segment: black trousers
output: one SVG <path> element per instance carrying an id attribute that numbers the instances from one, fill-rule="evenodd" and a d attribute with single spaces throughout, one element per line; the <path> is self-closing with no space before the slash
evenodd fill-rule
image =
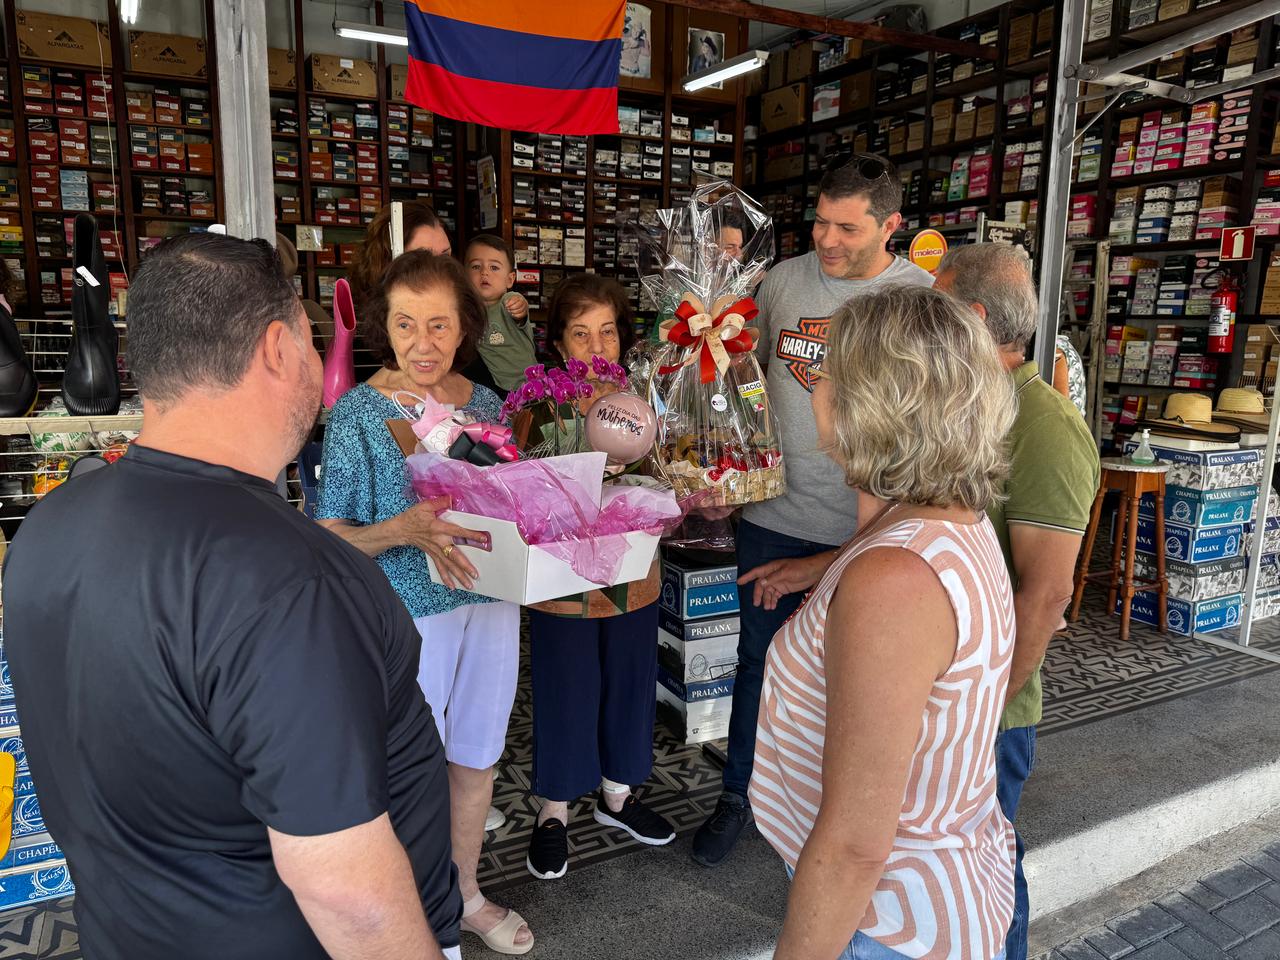
<path id="1" fill-rule="evenodd" d="M 657 603 L 626 614 L 601 619 L 577 619 L 530 611 L 533 724 L 532 790 L 535 795 L 553 801 L 569 802 L 598 788 L 602 778 L 634 786 L 646 781 L 652 770 L 657 661 Z"/>

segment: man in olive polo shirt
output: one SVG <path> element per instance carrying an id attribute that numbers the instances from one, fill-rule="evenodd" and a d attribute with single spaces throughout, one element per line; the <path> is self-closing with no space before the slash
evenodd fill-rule
<path id="1" fill-rule="evenodd" d="M 1006 816 L 1014 821 L 1023 786 L 1034 764 L 1035 726 L 1042 716 L 1041 664 L 1053 633 L 1063 624 L 1062 615 L 1072 595 L 1075 564 L 1099 482 L 1100 467 L 1097 447 L 1078 409 L 1040 376 L 1036 363 L 1025 361 L 1026 346 L 1036 331 L 1038 304 L 1028 259 L 1021 249 L 1005 243 L 963 245 L 949 252 L 939 266 L 935 286 L 970 304 L 987 322 L 1017 389 L 1018 412 L 1010 434 L 1011 468 L 1006 501 L 987 511 L 1000 539 L 1013 584 L 1017 631 L 1006 704 L 996 745 L 999 800 Z M 1023 840 L 1018 835 L 1015 871 L 1015 911 L 1006 944 L 1006 960 L 1026 960 L 1029 901 L 1023 867 Z"/>

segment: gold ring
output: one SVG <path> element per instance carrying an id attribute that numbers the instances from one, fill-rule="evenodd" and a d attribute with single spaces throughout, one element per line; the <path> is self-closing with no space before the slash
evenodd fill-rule
<path id="1" fill-rule="evenodd" d="M 451 543 L 444 548 L 443 553 L 444 557 L 448 558 L 455 549 L 455 544 Z"/>

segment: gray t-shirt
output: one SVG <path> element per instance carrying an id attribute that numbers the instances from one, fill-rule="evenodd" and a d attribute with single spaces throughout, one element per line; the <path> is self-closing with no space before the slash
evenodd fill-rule
<path id="1" fill-rule="evenodd" d="M 831 278 L 822 272 L 817 254 L 813 252 L 783 262 L 770 270 L 760 287 L 757 302 L 760 309 L 758 357 L 767 367 L 768 395 L 778 426 L 786 471 L 787 491 L 782 497 L 745 507 L 745 520 L 778 533 L 835 546 L 850 538 L 856 526 L 857 494 L 845 484 L 841 469 L 818 446 L 816 426 L 811 406 L 812 385 L 808 367 L 825 354 L 827 329 L 831 315 L 847 300 L 895 284 L 933 285 L 933 275 L 903 259 L 896 257 L 889 267 L 873 278 L 852 280 Z"/>

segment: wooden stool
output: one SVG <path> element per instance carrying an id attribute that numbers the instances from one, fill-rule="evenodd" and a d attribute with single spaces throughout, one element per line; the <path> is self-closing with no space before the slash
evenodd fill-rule
<path id="1" fill-rule="evenodd" d="M 1164 513 L 1165 475 L 1171 465 L 1166 463 L 1136 464 L 1124 458 L 1104 458 L 1101 462 L 1101 479 L 1077 568 L 1070 620 L 1077 621 L 1086 583 L 1106 578 L 1109 586 L 1107 605 L 1108 614 L 1115 609 L 1117 595 L 1122 596 L 1121 641 L 1128 640 L 1132 599 L 1136 592 L 1158 591 L 1159 630 L 1164 633 L 1167 628 L 1167 580 L 1165 572 L 1165 536 Z M 1139 501 L 1146 492 L 1155 494 L 1155 555 L 1157 575 L 1154 580 L 1133 580 L 1136 547 Z M 1108 490 L 1121 493 L 1116 522 L 1114 546 L 1109 570 L 1090 573 L 1089 567 L 1101 517 L 1103 501 Z"/>

